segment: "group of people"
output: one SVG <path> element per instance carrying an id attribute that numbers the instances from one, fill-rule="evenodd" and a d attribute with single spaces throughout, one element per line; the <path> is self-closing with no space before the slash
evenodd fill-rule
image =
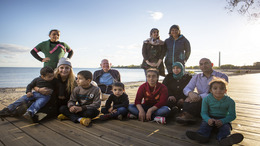
<path id="1" fill-rule="evenodd" d="M 154 121 L 164 124 L 166 123 L 166 118 L 177 112 L 176 122 L 183 124 L 194 123 L 200 117 L 202 117 L 202 122 L 198 131 L 186 131 L 187 138 L 203 143 L 208 143 L 212 129 L 217 128 L 218 130 L 217 139 L 221 145 L 231 145 L 243 141 L 243 135 L 238 133 L 231 135 L 231 126 L 230 122 L 236 118 L 235 103 L 230 97 L 226 95 L 228 78 L 225 74 L 213 70 L 211 61 L 207 58 L 203 58 L 199 61 L 199 65 L 202 72 L 193 76 L 185 72 L 185 63 L 188 59 L 190 55 L 190 43 L 180 32 L 179 25 L 172 25 L 169 31 L 170 37 L 162 42 L 159 37 L 159 29 L 153 28 L 150 32 L 150 38 L 144 41 L 142 52 L 144 59 L 141 67 L 145 70 L 146 82 L 139 87 L 136 96 L 134 104 L 129 104 L 128 96 L 125 92 L 124 84 L 121 81 L 120 73 L 116 70 L 111 68 L 111 64 L 108 59 L 103 59 L 100 65 L 102 69 L 94 72 L 94 76 L 90 71 L 84 70 L 79 72 L 75 78 L 70 60 L 73 54 L 72 49 L 66 44 L 59 41 L 60 32 L 57 30 L 51 30 L 49 34 L 50 40 L 41 43 L 32 49 L 31 53 L 35 58 L 44 63 L 44 67 L 40 71 L 40 77 L 35 78 L 27 87 L 26 94 L 13 103 L 0 111 L 0 117 L 9 116 L 22 115 L 27 119 L 34 121 L 56 117 L 60 120 L 69 119 L 76 123 L 78 122 L 85 126 L 89 126 L 93 118 L 97 117 L 100 113 L 101 100 L 106 100 L 105 106 L 101 108 L 102 115 L 99 118 L 103 120 L 114 118 L 121 120 L 125 117 L 138 119 L 141 121 Z M 37 53 L 41 51 L 45 54 L 45 58 L 41 58 Z M 166 76 L 164 66 L 162 62 L 165 56 L 165 65 L 168 73 Z M 162 83 L 159 82 L 159 75 L 165 76 Z M 67 58 L 62 57 L 68 52 Z"/>

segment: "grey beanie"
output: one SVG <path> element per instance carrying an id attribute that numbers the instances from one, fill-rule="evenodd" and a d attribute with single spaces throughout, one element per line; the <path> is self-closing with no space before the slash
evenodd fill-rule
<path id="1" fill-rule="evenodd" d="M 69 58 L 66 58 L 62 57 L 59 61 L 57 67 L 59 67 L 61 65 L 70 65 L 68 66 L 72 67 L 71 62 Z"/>

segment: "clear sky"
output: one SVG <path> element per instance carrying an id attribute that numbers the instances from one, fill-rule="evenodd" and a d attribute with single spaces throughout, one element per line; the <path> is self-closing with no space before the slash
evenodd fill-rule
<path id="1" fill-rule="evenodd" d="M 73 67 L 99 67 L 100 61 L 104 58 L 109 59 L 113 65 L 139 65 L 142 61 L 142 45 L 144 40 L 148 38 L 151 28 L 159 28 L 161 40 L 164 40 L 169 37 L 168 33 L 171 25 L 176 24 L 180 25 L 181 33 L 191 42 L 191 55 L 186 65 L 191 66 L 198 65 L 199 60 L 204 57 L 210 58 L 215 65 L 218 65 L 218 55 L 220 50 L 222 58 L 221 64 L 246 65 L 253 65 L 254 62 L 260 62 L 259 52 L 260 46 L 260 22 L 255 21 L 253 22 L 248 21 L 246 17 L 241 16 L 236 13 L 229 13 L 225 10 L 226 0 L 153 0 L 0 0 L 0 67 L 41 67 L 42 63 L 32 57 L 29 51 L 41 42 L 49 39 L 48 33 L 52 29 L 59 29 L 61 32 L 60 41 L 67 43 L 74 51 L 72 59 Z"/>

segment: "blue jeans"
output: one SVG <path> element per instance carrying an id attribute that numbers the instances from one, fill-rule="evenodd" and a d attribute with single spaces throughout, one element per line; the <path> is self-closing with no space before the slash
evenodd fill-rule
<path id="1" fill-rule="evenodd" d="M 230 123 L 225 123 L 227 124 L 223 124 L 219 129 L 218 127 L 217 140 L 220 140 L 227 137 L 229 134 L 230 136 L 231 131 L 231 127 Z M 207 125 L 209 124 L 203 120 L 198 131 L 197 132 L 201 135 L 205 137 L 208 137 L 209 138 L 211 134 L 212 129 L 216 127 L 214 126 Z"/>
<path id="2" fill-rule="evenodd" d="M 167 106 L 162 106 L 162 107 L 158 109 L 152 114 L 151 119 L 153 119 L 157 116 L 167 117 L 167 116 L 170 112 L 171 111 L 169 107 Z M 139 115 L 139 111 L 136 106 L 137 105 L 131 104 L 129 104 L 128 108 L 129 112 L 138 117 Z M 149 108 L 153 107 L 152 106 L 144 105 L 146 104 L 141 104 L 145 112 L 147 112 Z"/>
<path id="3" fill-rule="evenodd" d="M 126 116 L 128 112 L 128 109 L 124 107 L 119 107 L 118 109 L 117 107 L 117 112 L 112 114 L 111 116 L 114 117 L 116 117 L 121 114 L 122 116 Z M 101 112 L 104 114 L 108 114 L 108 112 L 109 114 L 108 109 L 106 109 L 105 107 L 101 109 Z"/>
<path id="4" fill-rule="evenodd" d="M 31 106 L 26 110 L 29 111 L 32 113 L 32 116 L 37 113 L 40 109 L 41 108 L 50 100 L 51 96 L 49 95 L 43 95 L 37 92 L 33 92 L 33 96 L 28 98 L 27 95 L 25 95 L 20 98 L 13 103 L 9 105 L 8 106 L 7 108 L 11 111 L 15 111 L 17 107 L 23 104 L 27 104 L 30 101 L 34 101 Z"/>

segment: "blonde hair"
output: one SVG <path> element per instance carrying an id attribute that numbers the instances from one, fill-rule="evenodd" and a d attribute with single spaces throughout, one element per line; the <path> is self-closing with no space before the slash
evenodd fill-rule
<path id="1" fill-rule="evenodd" d="M 217 83 L 222 84 L 225 88 L 226 90 L 227 88 L 228 82 L 223 78 L 213 76 L 212 80 L 209 82 L 210 89 L 209 87 L 210 91 L 214 83 Z"/>
<path id="2" fill-rule="evenodd" d="M 67 86 L 66 84 L 67 88 L 66 89 L 68 93 L 71 93 L 75 87 L 76 86 L 75 81 L 75 77 L 74 73 L 72 69 L 72 67 L 70 67 L 70 71 L 69 75 L 67 79 L 68 81 L 67 82 Z M 56 77 L 58 80 L 58 77 L 60 73 L 59 74 L 59 70 L 57 67 L 54 72 L 55 79 Z"/>

